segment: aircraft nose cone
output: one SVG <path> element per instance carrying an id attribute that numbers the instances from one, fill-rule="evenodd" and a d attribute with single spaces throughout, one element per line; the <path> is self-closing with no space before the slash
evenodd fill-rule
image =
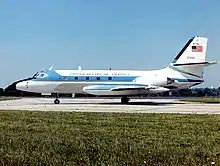
<path id="1" fill-rule="evenodd" d="M 28 89 L 28 82 L 27 81 L 23 81 L 16 84 L 16 89 L 19 90 L 24 91 Z"/>

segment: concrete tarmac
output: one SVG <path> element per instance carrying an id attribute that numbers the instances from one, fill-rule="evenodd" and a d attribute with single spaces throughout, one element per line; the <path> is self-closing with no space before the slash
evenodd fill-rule
<path id="1" fill-rule="evenodd" d="M 120 99 L 94 99 L 88 98 L 84 99 L 80 98 L 64 99 L 62 98 L 60 99 L 61 103 L 57 105 L 53 103 L 54 98 L 23 98 L 21 99 L 0 101 L 0 110 L 18 110 L 41 111 L 49 111 L 84 112 L 113 112 L 136 113 L 173 113 L 196 114 L 220 114 L 220 104 L 211 104 L 193 103 L 181 102 L 176 99 L 131 99 L 129 105 L 124 105 L 120 103 Z"/>

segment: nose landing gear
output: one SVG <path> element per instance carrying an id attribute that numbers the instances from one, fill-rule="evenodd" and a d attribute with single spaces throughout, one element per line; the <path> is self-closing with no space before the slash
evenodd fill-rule
<path id="1" fill-rule="evenodd" d="M 60 100 L 57 98 L 59 98 L 58 94 L 55 94 L 56 99 L 54 100 L 54 104 L 60 104 Z"/>

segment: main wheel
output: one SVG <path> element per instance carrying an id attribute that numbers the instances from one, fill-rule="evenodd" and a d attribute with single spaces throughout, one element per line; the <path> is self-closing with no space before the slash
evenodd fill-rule
<path id="1" fill-rule="evenodd" d="M 130 99 L 127 97 L 122 97 L 121 99 L 121 103 L 124 104 L 128 104 L 128 103 Z"/>
<path id="2" fill-rule="evenodd" d="M 54 102 L 54 104 L 59 104 L 60 102 L 60 100 L 59 99 L 55 99 Z"/>

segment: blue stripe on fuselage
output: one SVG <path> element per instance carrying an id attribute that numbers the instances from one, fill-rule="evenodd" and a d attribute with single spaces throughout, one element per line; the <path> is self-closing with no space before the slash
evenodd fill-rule
<path id="1" fill-rule="evenodd" d="M 115 81 L 120 82 L 132 82 L 133 80 L 137 78 L 137 76 L 48 76 L 49 77 L 41 78 L 34 79 L 37 81 L 66 81 L 83 82 L 81 81 L 86 82 L 103 82 L 108 81 L 117 82 Z M 110 80 L 109 81 L 109 77 L 112 79 Z M 90 79 L 87 79 L 88 78 Z"/>
<path id="2" fill-rule="evenodd" d="M 109 80 L 108 81 L 108 76 L 103 76 L 98 77 L 101 79 L 97 80 L 97 76 L 60 76 L 58 77 L 49 77 L 33 79 L 36 81 L 55 81 L 74 82 L 72 81 L 77 82 L 109 82 L 130 82 L 134 81 L 137 77 L 138 76 L 109 76 L 110 77 L 113 79 Z M 175 80 L 181 83 L 182 82 L 204 82 L 204 80 L 190 79 L 170 78 L 173 80 Z M 89 77 L 89 80 L 86 80 L 86 77 Z M 78 78 L 76 81 L 75 77 L 79 77 Z"/>

